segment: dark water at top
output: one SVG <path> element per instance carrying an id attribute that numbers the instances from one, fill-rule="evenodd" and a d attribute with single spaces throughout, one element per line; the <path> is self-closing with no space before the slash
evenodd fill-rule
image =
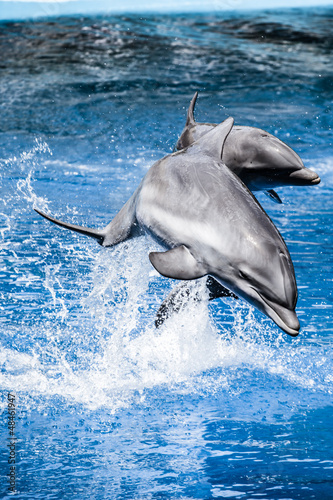
<path id="1" fill-rule="evenodd" d="M 2 409 L 0 474 L 2 498 L 8 495 L 7 393 L 13 390 L 17 401 L 16 426 L 17 445 L 16 498 L 209 499 L 331 499 L 333 495 L 332 389 L 333 377 L 332 261 L 333 167 L 332 141 L 333 49 L 333 9 L 294 10 L 233 14 L 75 18 L 0 24 L 0 233 L 0 304 L 2 324 L 0 343 Z M 318 171 L 323 181 L 317 187 L 277 189 L 285 204 L 276 206 L 260 192 L 258 198 L 287 242 L 294 263 L 299 291 L 297 311 L 303 329 L 295 340 L 286 336 L 270 321 L 244 303 L 226 299 L 198 304 L 192 301 L 187 310 L 156 331 L 153 324 L 156 310 L 174 283 L 154 273 L 146 255 L 157 244 L 143 237 L 112 249 L 101 249 L 95 242 L 60 229 L 44 221 L 33 210 L 34 205 L 68 221 L 94 227 L 104 227 L 128 199 L 152 163 L 171 151 L 184 124 L 187 107 L 195 90 L 200 91 L 195 114 L 198 121 L 219 122 L 232 115 L 236 124 L 258 126 L 280 137 L 300 154 L 306 166 Z M 195 282 L 192 294 L 203 285 Z"/>

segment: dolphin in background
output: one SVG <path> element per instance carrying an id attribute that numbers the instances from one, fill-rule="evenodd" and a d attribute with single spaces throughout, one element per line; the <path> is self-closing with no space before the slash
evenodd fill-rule
<path id="1" fill-rule="evenodd" d="M 247 185 L 250 190 L 263 190 L 275 201 L 281 204 L 281 200 L 273 188 L 285 185 L 295 185 L 302 186 L 320 184 L 320 177 L 313 171 L 305 167 L 300 157 L 288 146 L 276 137 L 261 129 L 247 126 L 234 126 L 226 140 L 223 150 L 222 161 Z M 213 123 L 197 123 L 194 118 L 194 109 L 199 92 L 196 92 L 191 101 L 187 114 L 186 124 L 176 144 L 176 149 L 180 150 L 187 147 L 217 126 Z"/>
<path id="2" fill-rule="evenodd" d="M 271 220 L 245 185 L 222 161 L 223 147 L 233 125 L 233 118 L 228 118 L 187 148 L 169 155 L 158 161 L 149 169 L 136 191 L 112 221 L 101 231 L 62 222 L 37 210 L 40 215 L 61 226 L 95 238 L 104 246 L 112 246 L 134 236 L 140 231 L 148 232 L 164 246 L 166 251 L 149 253 L 149 259 L 159 273 L 167 277 L 180 280 L 189 280 L 210 276 L 223 287 L 253 305 L 276 323 L 283 331 L 293 336 L 298 335 L 300 327 L 295 310 L 297 299 L 297 288 L 293 265 L 285 242 Z"/>

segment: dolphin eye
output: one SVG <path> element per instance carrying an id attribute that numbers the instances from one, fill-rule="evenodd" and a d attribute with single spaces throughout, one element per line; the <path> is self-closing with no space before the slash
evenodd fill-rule
<path id="1" fill-rule="evenodd" d="M 261 137 L 269 137 L 268 134 L 261 134 Z"/>
<path id="2" fill-rule="evenodd" d="M 249 278 L 246 273 L 242 272 L 244 271 L 239 270 L 239 275 L 242 279 L 249 280 Z"/>

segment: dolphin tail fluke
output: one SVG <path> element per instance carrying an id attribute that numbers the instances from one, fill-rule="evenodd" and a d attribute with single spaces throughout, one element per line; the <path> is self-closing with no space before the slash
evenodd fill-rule
<path id="1" fill-rule="evenodd" d="M 195 124 L 194 113 L 194 109 L 198 95 L 198 91 L 197 93 L 196 91 L 190 103 L 187 114 L 186 126 L 192 125 Z"/>
<path id="2" fill-rule="evenodd" d="M 50 221 L 59 226 L 94 238 L 98 240 L 98 242 L 102 245 L 105 236 L 101 230 L 97 230 L 88 228 L 73 224 L 63 222 L 37 209 L 34 209 L 38 214 Z"/>
<path id="3" fill-rule="evenodd" d="M 271 200 L 278 204 L 282 204 L 283 203 L 279 195 L 272 189 L 268 190 L 266 190 L 265 193 Z"/>

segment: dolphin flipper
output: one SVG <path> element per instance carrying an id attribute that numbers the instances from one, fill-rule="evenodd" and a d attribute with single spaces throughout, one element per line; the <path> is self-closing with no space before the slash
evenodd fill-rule
<path id="1" fill-rule="evenodd" d="M 182 245 L 165 252 L 150 252 L 149 257 L 150 261 L 157 271 L 164 276 L 175 279 L 186 280 L 193 280 L 202 277 L 207 274 L 206 270 L 202 264 L 198 263 L 186 246 Z"/>
<path id="2" fill-rule="evenodd" d="M 168 318 L 175 313 L 178 313 L 187 306 L 190 293 L 190 290 L 187 282 L 182 282 L 175 287 L 173 289 L 162 303 L 157 312 L 155 322 L 156 328 L 159 328 L 164 322 Z M 239 298 L 232 292 L 223 286 L 211 276 L 207 276 L 206 284 L 209 294 L 208 298 L 211 300 L 221 297 L 231 297 L 237 299 Z M 197 292 L 194 297 L 195 302 L 199 302 L 203 299 Z"/>
<path id="3" fill-rule="evenodd" d="M 266 190 L 265 193 L 267 196 L 271 198 L 271 200 L 278 204 L 282 204 L 283 203 L 281 199 L 277 193 L 272 189 L 268 190 Z"/>

